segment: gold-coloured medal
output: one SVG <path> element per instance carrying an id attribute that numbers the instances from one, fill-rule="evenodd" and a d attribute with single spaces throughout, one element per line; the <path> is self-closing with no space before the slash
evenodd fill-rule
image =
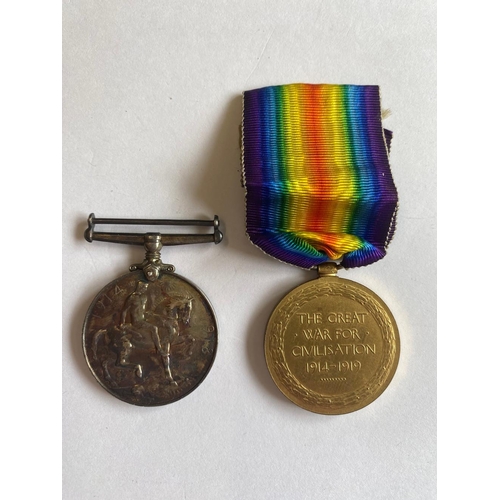
<path id="1" fill-rule="evenodd" d="M 274 381 L 284 395 L 300 407 L 321 414 L 344 414 L 360 409 L 371 403 L 386 389 L 394 375 L 398 364 L 400 349 L 399 333 L 394 317 L 384 302 L 372 291 L 360 284 L 337 276 L 337 266 L 333 262 L 318 265 L 318 278 L 298 286 L 284 297 L 273 312 L 268 323 L 265 339 L 265 352 L 267 365 Z"/>
<path id="2" fill-rule="evenodd" d="M 306 410 L 326 414 L 340 414 L 355 411 L 374 401 L 387 387 L 394 375 L 398 363 L 400 348 L 398 330 L 393 316 L 383 301 L 366 287 L 336 276 L 337 270 L 366 266 L 384 258 L 395 231 L 398 197 L 389 162 L 392 132 L 384 128 L 379 88 L 375 85 L 300 84 L 266 86 L 244 92 L 241 137 L 242 178 L 246 199 L 246 230 L 251 242 L 279 261 L 305 269 L 318 269 L 319 278 L 294 289 L 281 301 L 269 320 L 265 342 L 266 359 L 272 378 L 286 397 Z"/>

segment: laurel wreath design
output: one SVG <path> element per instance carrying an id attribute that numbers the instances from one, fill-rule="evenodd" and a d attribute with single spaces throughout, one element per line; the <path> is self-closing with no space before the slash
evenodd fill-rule
<path id="1" fill-rule="evenodd" d="M 397 347 L 393 322 L 376 298 L 349 281 L 336 278 L 336 282 L 321 279 L 314 282 L 309 287 L 302 287 L 286 296 L 272 315 L 274 320 L 270 333 L 269 348 L 271 365 L 279 379 L 290 395 L 304 402 L 314 406 L 334 408 L 340 408 L 350 405 L 359 405 L 368 398 L 375 399 L 390 374 L 390 369 L 396 360 Z M 339 395 L 325 396 L 304 386 L 291 372 L 285 359 L 284 342 L 285 333 L 291 319 L 304 304 L 323 296 L 349 298 L 365 307 L 380 328 L 383 340 L 382 362 L 369 382 L 359 389 Z"/>

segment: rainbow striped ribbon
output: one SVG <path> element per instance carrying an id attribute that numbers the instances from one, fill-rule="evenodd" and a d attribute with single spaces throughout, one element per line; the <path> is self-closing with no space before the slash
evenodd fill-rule
<path id="1" fill-rule="evenodd" d="M 342 266 L 346 268 L 368 265 L 382 258 L 394 233 L 397 205 L 397 193 L 391 174 L 388 157 L 392 133 L 382 127 L 379 87 L 375 86 L 290 84 L 263 88 L 244 92 L 243 101 L 242 154 L 243 180 L 246 191 L 247 234 L 252 242 L 270 255 L 284 262 L 308 269 L 326 261 L 342 259 Z"/>

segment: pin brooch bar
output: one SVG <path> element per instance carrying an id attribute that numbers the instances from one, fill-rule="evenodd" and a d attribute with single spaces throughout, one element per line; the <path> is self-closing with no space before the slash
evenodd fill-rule
<path id="1" fill-rule="evenodd" d="M 208 243 L 214 242 L 216 245 L 222 241 L 223 235 L 219 228 L 219 218 L 216 214 L 212 220 L 183 220 L 161 219 L 129 219 L 107 218 L 97 218 L 92 212 L 88 219 L 88 227 L 85 231 L 84 236 L 87 242 L 100 241 L 136 245 L 144 245 L 146 235 L 157 234 L 160 238 L 162 246 L 169 246 L 189 244 Z M 213 227 L 214 231 L 210 234 L 177 234 L 145 233 L 95 232 L 94 229 L 97 224 L 118 225 L 144 225 L 167 226 L 198 226 Z"/>

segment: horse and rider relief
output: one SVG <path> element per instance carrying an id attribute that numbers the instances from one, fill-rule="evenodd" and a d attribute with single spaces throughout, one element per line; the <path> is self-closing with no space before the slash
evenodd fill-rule
<path id="1" fill-rule="evenodd" d="M 152 405 L 175 401 L 190 392 L 190 385 L 194 389 L 209 370 L 216 350 L 216 334 L 215 319 L 204 296 L 188 282 L 175 275 L 165 275 L 155 282 L 133 279 L 133 274 L 114 281 L 96 297 L 95 313 L 89 318 L 89 332 L 94 332 L 86 338 L 87 356 L 92 369 L 103 386 L 119 397 L 133 403 Z"/>

